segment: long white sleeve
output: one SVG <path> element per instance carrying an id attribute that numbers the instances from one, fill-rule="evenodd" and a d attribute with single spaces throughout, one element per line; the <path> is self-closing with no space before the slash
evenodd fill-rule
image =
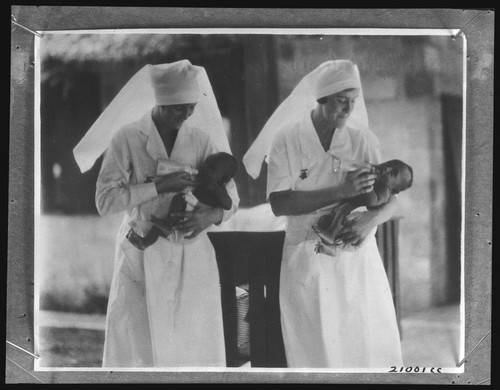
<path id="1" fill-rule="evenodd" d="M 124 132 L 119 132 L 114 137 L 105 155 L 97 181 L 96 188 L 96 206 L 99 214 L 103 215 L 115 213 L 129 209 L 152 200 L 158 196 L 154 182 L 142 183 L 132 183 L 131 178 L 133 174 L 128 143 Z"/>

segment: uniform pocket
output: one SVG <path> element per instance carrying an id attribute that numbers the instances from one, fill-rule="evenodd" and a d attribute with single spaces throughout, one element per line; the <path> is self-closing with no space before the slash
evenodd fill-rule
<path id="1" fill-rule="evenodd" d="M 123 264 L 124 272 L 128 275 L 131 280 L 136 281 L 144 281 L 145 277 L 144 272 L 144 251 L 138 249 L 132 245 L 126 237 L 123 237 L 120 243 L 120 245 L 124 258 Z"/>

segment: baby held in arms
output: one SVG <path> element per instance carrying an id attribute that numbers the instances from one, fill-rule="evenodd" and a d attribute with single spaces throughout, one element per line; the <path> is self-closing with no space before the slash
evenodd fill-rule
<path id="1" fill-rule="evenodd" d="M 144 249 L 153 244 L 160 236 L 168 238 L 176 234 L 175 225 L 182 220 L 182 217 L 175 216 L 174 214 L 179 212 L 192 210 L 199 202 L 214 207 L 220 207 L 225 210 L 229 210 L 232 206 L 232 201 L 226 189 L 226 184 L 235 176 L 237 169 L 237 160 L 231 155 L 224 152 L 219 152 L 208 156 L 198 171 L 189 167 L 181 167 L 193 174 L 197 174 L 197 178 L 198 186 L 186 193 L 180 192 L 173 196 L 169 208 L 167 216 L 163 218 L 158 218 L 153 215 L 151 217 L 151 221 L 154 225 L 144 238 L 136 236 L 137 242 L 133 244 L 140 249 Z M 180 170 L 178 164 L 172 161 L 166 160 L 162 160 L 159 164 L 159 171 L 161 164 L 166 165 L 163 170 Z"/>
<path id="2" fill-rule="evenodd" d="M 312 227 L 320 238 L 323 244 L 329 246 L 342 244 L 341 240 L 336 238 L 344 224 L 344 218 L 353 210 L 364 205 L 368 209 L 373 209 L 381 206 L 387 202 L 392 194 L 396 194 L 411 187 L 413 180 L 413 171 L 411 167 L 405 163 L 399 160 L 390 160 L 381 164 L 372 166 L 372 171 L 376 176 L 374 186 L 372 191 L 337 203 L 328 214 L 321 216 L 317 224 Z"/>

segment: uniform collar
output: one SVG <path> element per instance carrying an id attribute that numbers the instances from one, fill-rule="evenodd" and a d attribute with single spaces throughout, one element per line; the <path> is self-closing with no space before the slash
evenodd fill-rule
<path id="1" fill-rule="evenodd" d="M 308 113 L 303 119 L 300 127 L 299 128 L 299 135 L 301 152 L 310 158 L 317 156 L 324 152 L 318 137 L 312 121 L 310 113 Z"/>
<path id="2" fill-rule="evenodd" d="M 146 145 L 146 149 L 153 159 L 157 160 L 160 159 L 167 159 L 172 158 L 167 153 L 162 139 L 156 127 L 152 118 L 152 111 L 147 112 L 140 121 L 141 122 L 139 127 L 140 131 L 148 137 Z M 184 122 L 179 131 L 174 146 L 172 150 L 171 155 L 173 154 L 177 144 L 179 144 L 181 136 L 183 136 L 185 127 L 188 126 Z"/>

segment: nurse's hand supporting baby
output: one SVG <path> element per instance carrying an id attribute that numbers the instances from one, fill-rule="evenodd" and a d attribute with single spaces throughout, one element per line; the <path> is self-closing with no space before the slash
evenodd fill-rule
<path id="1" fill-rule="evenodd" d="M 398 204 L 396 197 L 391 195 L 388 202 L 384 205 L 374 209 L 360 212 L 355 211 L 346 216 L 345 221 L 345 225 L 336 237 L 338 239 L 342 240 L 344 244 L 348 244 L 356 246 L 360 245 L 368 236 L 373 229 L 391 218 L 395 214 Z"/>
<path id="2" fill-rule="evenodd" d="M 211 225 L 221 223 L 223 215 L 222 208 L 215 208 L 204 204 L 200 202 L 192 211 L 177 212 L 170 215 L 173 217 L 182 217 L 180 222 L 173 227 L 178 231 L 185 234 L 190 232 L 192 233 L 183 238 L 192 239 L 199 235 L 204 230 Z M 170 192 L 180 192 L 189 187 L 194 187 L 200 184 L 192 177 L 192 175 L 184 171 L 179 171 L 164 175 L 159 175 L 154 178 L 154 181 L 158 194 Z"/>
<path id="3" fill-rule="evenodd" d="M 184 237 L 186 239 L 192 239 L 199 235 L 204 230 L 213 224 L 217 224 L 222 221 L 223 213 L 222 208 L 209 206 L 199 202 L 192 211 L 176 212 L 171 214 L 174 217 L 182 217 L 181 222 L 178 223 L 173 227 L 178 231 L 185 234 L 191 232 L 189 235 Z"/>

